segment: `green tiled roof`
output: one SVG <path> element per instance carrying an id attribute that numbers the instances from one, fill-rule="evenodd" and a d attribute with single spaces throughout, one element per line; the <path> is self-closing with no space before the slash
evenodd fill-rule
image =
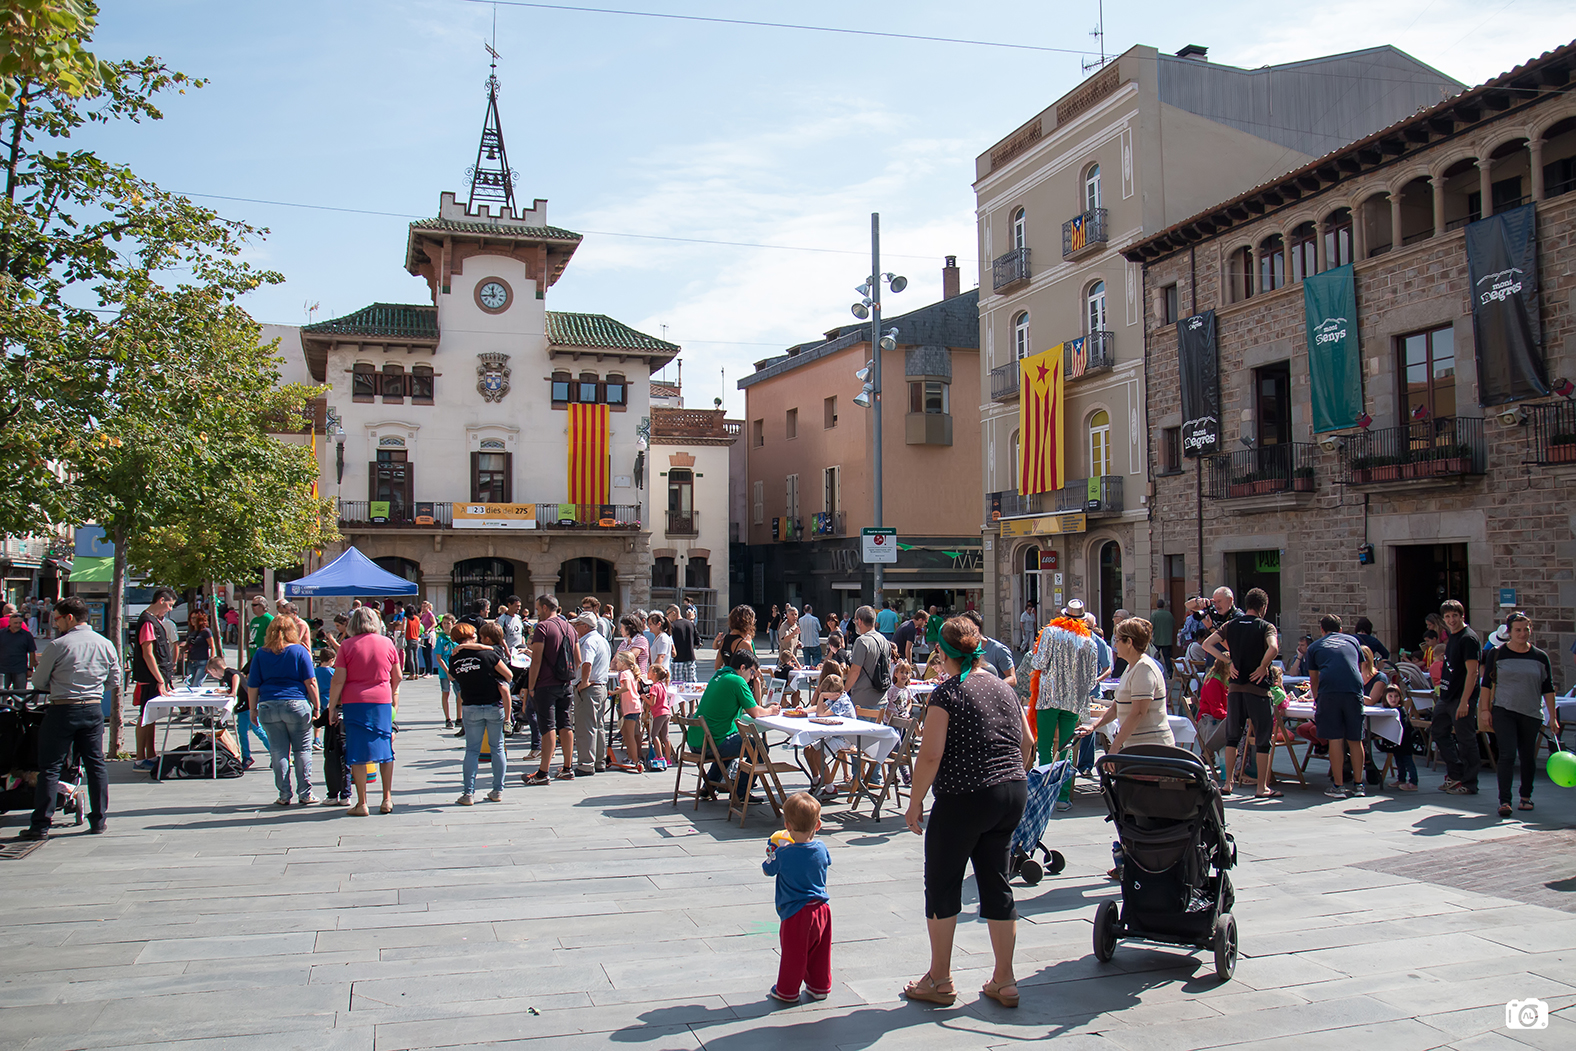
<path id="1" fill-rule="evenodd" d="M 390 337 L 437 341 L 438 335 L 436 306 L 426 305 L 376 303 L 339 318 L 304 326 L 301 331 L 306 334 Z"/>
<path id="2" fill-rule="evenodd" d="M 430 218 L 410 223 L 412 230 L 432 230 L 536 240 L 581 241 L 583 235 L 565 229 L 549 226 L 521 226 L 511 224 L 455 221 L 438 218 Z"/>
<path id="3" fill-rule="evenodd" d="M 646 350 L 675 353 L 681 350 L 679 346 L 635 330 L 604 315 L 548 311 L 545 316 L 549 344 L 576 347 L 602 347 Z"/>

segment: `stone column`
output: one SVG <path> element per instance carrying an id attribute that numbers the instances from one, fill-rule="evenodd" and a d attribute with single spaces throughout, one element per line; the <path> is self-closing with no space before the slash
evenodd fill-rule
<path id="1" fill-rule="evenodd" d="M 1530 188 L 1531 200 L 1535 202 L 1543 201 L 1545 192 L 1542 157 L 1542 150 L 1545 143 L 1542 138 L 1535 138 L 1528 142 L 1530 169 Z"/>
<path id="2" fill-rule="evenodd" d="M 1445 231 L 1444 189 L 1445 181 L 1442 175 L 1435 175 L 1430 178 L 1432 196 L 1433 236 L 1437 237 L 1442 235 Z"/>
<path id="3" fill-rule="evenodd" d="M 1326 245 L 1326 222 L 1322 220 L 1317 220 L 1315 226 L 1316 271 L 1321 273 L 1330 267 Z"/>
<path id="4" fill-rule="evenodd" d="M 1402 195 L 1400 191 L 1391 192 L 1389 200 L 1391 225 L 1391 242 L 1392 250 L 1399 249 L 1402 243 L 1402 222 L 1401 203 Z"/>
<path id="5" fill-rule="evenodd" d="M 1366 208 L 1364 203 L 1359 203 L 1352 208 L 1352 255 L 1354 263 L 1362 261 L 1367 258 Z"/>
<path id="6" fill-rule="evenodd" d="M 1476 161 L 1479 173 L 1481 205 L 1479 218 L 1488 218 L 1493 214 L 1492 207 L 1492 174 L 1493 160 L 1484 158 Z"/>
<path id="7" fill-rule="evenodd" d="M 617 579 L 617 590 L 618 594 L 617 615 L 621 617 L 633 609 L 633 589 L 636 579 L 635 574 L 618 574 Z"/>

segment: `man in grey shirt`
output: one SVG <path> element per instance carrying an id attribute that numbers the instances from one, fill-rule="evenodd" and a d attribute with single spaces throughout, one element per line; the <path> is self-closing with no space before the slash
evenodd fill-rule
<path id="1" fill-rule="evenodd" d="M 575 740 L 577 751 L 574 771 L 577 776 L 585 776 L 605 771 L 607 744 L 608 688 L 611 648 L 598 631 L 598 616 L 588 608 L 582 611 L 571 623 L 579 638 L 580 652 L 580 665 L 575 686 L 574 719 Z"/>
<path id="2" fill-rule="evenodd" d="M 56 604 L 54 622 L 57 637 L 43 649 L 33 676 L 34 688 L 48 691 L 49 702 L 39 734 L 39 773 L 30 827 L 18 833 L 18 840 L 47 840 L 56 804 L 59 778 L 69 751 L 74 745 L 89 785 L 89 832 L 97 835 L 106 831 L 108 795 L 103 748 L 104 719 L 102 705 L 103 690 L 118 668 L 114 646 L 89 626 L 87 604 L 73 595 Z"/>
<path id="3" fill-rule="evenodd" d="M 869 606 L 861 606 L 855 612 L 851 627 L 857 636 L 852 646 L 852 659 L 847 672 L 846 688 L 854 705 L 859 708 L 874 709 L 884 706 L 886 690 L 890 685 L 891 671 L 891 645 L 875 628 L 875 610 Z M 884 660 L 885 670 L 881 671 Z"/>
<path id="4" fill-rule="evenodd" d="M 507 611 L 497 617 L 497 623 L 504 636 L 505 648 L 508 654 L 512 655 L 524 646 L 524 626 L 521 614 L 523 600 L 517 595 L 509 595 L 506 600 Z"/>

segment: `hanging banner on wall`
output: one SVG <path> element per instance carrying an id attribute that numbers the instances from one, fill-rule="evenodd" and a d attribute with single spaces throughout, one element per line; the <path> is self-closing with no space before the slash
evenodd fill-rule
<path id="1" fill-rule="evenodd" d="M 1535 206 L 1530 203 L 1467 225 L 1465 239 L 1472 293 L 1472 309 L 1480 405 L 1489 407 L 1548 394 L 1550 390 L 1542 348 L 1537 293 Z"/>
<path id="2" fill-rule="evenodd" d="M 1311 391 L 1313 430 L 1318 433 L 1355 427 L 1363 405 L 1361 363 L 1356 318 L 1354 271 L 1352 263 L 1304 278 L 1305 320 Z"/>
<path id="3" fill-rule="evenodd" d="M 1220 447 L 1220 404 L 1215 314 L 1212 309 L 1201 314 L 1182 319 L 1177 323 L 1180 385 L 1183 422 L 1181 433 L 1184 456 L 1195 457 L 1216 453 Z"/>
<path id="4" fill-rule="evenodd" d="M 1047 351 L 1024 359 L 1020 362 L 1020 494 L 1027 495 L 1057 490 L 1064 485 L 1063 401 L 1065 352 L 1062 344 Z"/>

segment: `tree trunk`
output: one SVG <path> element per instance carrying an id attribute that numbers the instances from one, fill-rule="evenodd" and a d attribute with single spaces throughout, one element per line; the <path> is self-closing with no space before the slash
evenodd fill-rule
<path id="1" fill-rule="evenodd" d="M 125 535 L 123 527 L 116 525 L 114 532 L 114 556 L 109 610 L 107 620 L 117 656 L 116 671 L 111 684 L 112 698 L 110 717 L 110 757 L 119 755 L 122 750 L 122 718 L 126 660 L 124 620 L 125 572 Z"/>

